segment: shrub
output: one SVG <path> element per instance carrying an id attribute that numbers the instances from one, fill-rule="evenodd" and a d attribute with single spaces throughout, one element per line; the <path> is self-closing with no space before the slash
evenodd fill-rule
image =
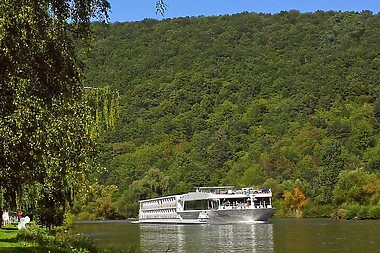
<path id="1" fill-rule="evenodd" d="M 77 249 L 77 253 L 79 249 L 85 250 L 87 251 L 80 251 L 83 252 L 98 252 L 98 250 L 96 244 L 91 238 L 84 236 L 81 235 L 79 236 L 74 235 L 71 239 L 70 242 L 73 248 Z"/>
<path id="2" fill-rule="evenodd" d="M 359 211 L 358 214 L 358 218 L 361 219 L 365 219 L 369 218 L 369 213 L 370 207 L 368 206 L 362 206 Z"/>
<path id="3" fill-rule="evenodd" d="M 369 214 L 369 218 L 374 219 L 380 219 L 380 206 L 375 206 L 371 208 L 370 207 Z"/>
<path id="4" fill-rule="evenodd" d="M 74 214 L 68 213 L 65 214 L 65 218 L 64 222 L 65 226 L 69 229 L 73 227 L 75 224 L 75 218 L 76 218 Z"/>
<path id="5" fill-rule="evenodd" d="M 49 230 L 40 227 L 34 222 L 30 222 L 27 227 L 26 229 L 22 229 L 18 231 L 16 238 L 18 241 L 22 241 L 35 242 L 41 245 L 45 245 L 53 243 L 54 237 Z"/>
<path id="6" fill-rule="evenodd" d="M 95 218 L 96 218 L 94 214 L 89 214 L 91 213 L 85 211 L 80 213 L 79 213 L 77 217 L 78 220 L 95 220 Z"/>
<path id="7" fill-rule="evenodd" d="M 310 204 L 306 206 L 303 210 L 304 217 L 311 218 L 330 217 L 331 210 L 331 206 L 327 205 L 323 205 L 317 204 L 313 202 L 310 202 Z"/>
<path id="8" fill-rule="evenodd" d="M 361 208 L 359 205 L 350 205 L 352 206 L 348 206 L 347 208 L 343 213 L 342 217 L 346 219 L 353 219 L 358 217 L 358 214 Z"/>
<path id="9" fill-rule="evenodd" d="M 347 210 L 345 209 L 341 208 L 336 211 L 336 215 L 335 218 L 342 218 L 344 214 L 344 212 Z"/>
<path id="10" fill-rule="evenodd" d="M 87 237 L 83 236 L 79 236 L 68 233 L 64 227 L 55 227 L 52 229 L 48 229 L 38 226 L 33 222 L 31 222 L 26 229 L 19 230 L 16 237 L 17 241 L 23 241 L 36 243 L 44 248 L 48 252 L 55 252 L 70 253 L 74 251 L 78 252 L 87 253 L 95 253 L 100 252 L 93 240 Z"/>

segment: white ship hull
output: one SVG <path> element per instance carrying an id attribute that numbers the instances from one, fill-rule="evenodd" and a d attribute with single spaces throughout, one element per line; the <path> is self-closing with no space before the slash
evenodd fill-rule
<path id="1" fill-rule="evenodd" d="M 274 210 L 271 205 L 271 192 L 251 192 L 249 193 L 240 191 L 228 193 L 212 192 L 198 192 L 140 201 L 139 219 L 138 223 L 155 223 L 178 224 L 226 224 L 237 223 L 260 222 L 267 222 L 271 216 Z"/>
<path id="2" fill-rule="evenodd" d="M 273 213 L 273 208 L 253 208 L 251 209 L 239 209 L 217 210 L 205 210 L 199 211 L 199 210 L 179 212 L 179 215 L 185 220 L 202 220 L 203 222 L 215 224 L 222 223 L 230 223 L 253 222 L 267 222 Z"/>
<path id="3" fill-rule="evenodd" d="M 262 208 L 260 209 L 246 209 L 240 210 L 236 209 L 230 210 L 220 210 L 213 212 L 209 212 L 207 213 L 210 218 L 210 222 L 213 223 L 229 223 L 252 222 L 258 222 L 256 221 L 264 222 L 268 221 L 271 216 L 273 212 L 273 208 Z"/>

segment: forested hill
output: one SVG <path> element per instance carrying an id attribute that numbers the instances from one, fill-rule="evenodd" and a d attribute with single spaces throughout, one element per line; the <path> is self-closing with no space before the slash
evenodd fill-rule
<path id="1" fill-rule="evenodd" d="M 380 83 L 380 16 L 367 11 L 359 13 L 347 12 L 327 12 L 303 13 L 292 11 L 273 15 L 269 14 L 243 13 L 230 16 L 196 17 L 177 18 L 160 21 L 149 19 L 131 23 L 93 24 L 95 35 L 91 51 L 80 50 L 79 54 L 86 67 L 87 86 L 98 87 L 109 85 L 111 89 L 119 91 L 121 108 L 119 120 L 114 131 L 107 132 L 98 162 L 108 170 L 99 176 L 100 184 L 119 186 L 114 196 L 116 213 L 129 215 L 136 214 L 137 199 L 185 192 L 196 186 L 234 185 L 239 186 L 265 186 L 271 188 L 284 213 L 289 209 L 297 212 L 304 208 L 308 214 L 327 212 L 347 204 L 378 205 L 380 193 L 380 180 L 378 174 L 380 167 Z M 307 205 L 297 198 L 297 194 L 305 194 Z"/>

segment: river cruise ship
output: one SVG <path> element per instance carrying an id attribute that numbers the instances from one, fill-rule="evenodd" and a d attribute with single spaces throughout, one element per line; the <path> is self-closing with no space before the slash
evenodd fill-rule
<path id="1" fill-rule="evenodd" d="M 247 188 L 235 189 L 231 186 L 225 186 L 223 187 L 198 187 L 195 191 L 180 195 L 175 195 L 139 201 L 139 223 L 164 223 L 187 224 L 201 224 L 216 223 L 222 224 L 251 222 L 267 222 L 274 210 L 272 206 L 272 193 L 270 189 L 259 189 Z"/>

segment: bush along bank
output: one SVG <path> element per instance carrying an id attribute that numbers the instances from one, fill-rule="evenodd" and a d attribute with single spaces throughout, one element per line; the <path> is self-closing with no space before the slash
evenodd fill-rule
<path id="1" fill-rule="evenodd" d="M 118 249 L 108 248 L 99 248 L 92 239 L 82 234 L 74 234 L 66 227 L 54 227 L 50 229 L 39 226 L 34 222 L 32 222 L 24 229 L 18 230 L 14 224 L 0 229 L 0 238 L 3 239 L 0 243 L 0 248 L 4 249 L 15 250 L 18 252 L 32 252 L 37 253 L 41 252 L 68 253 L 76 252 L 85 253 L 111 253 L 122 252 L 124 253 L 141 252 L 141 250 L 137 248 Z"/>

